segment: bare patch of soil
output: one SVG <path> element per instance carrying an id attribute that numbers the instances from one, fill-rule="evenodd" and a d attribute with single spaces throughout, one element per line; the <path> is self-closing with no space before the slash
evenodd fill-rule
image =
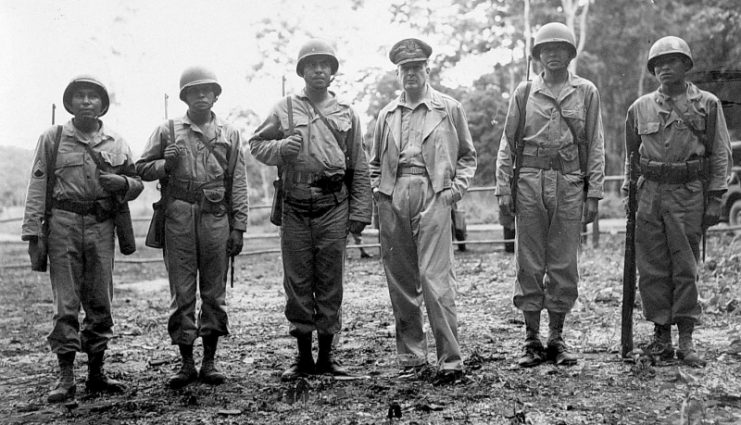
<path id="1" fill-rule="evenodd" d="M 709 255 L 702 273 L 701 293 L 704 315 L 695 340 L 709 362 L 705 369 L 693 369 L 674 362 L 653 364 L 646 355 L 626 360 L 619 358 L 622 239 L 618 236 L 603 236 L 601 248 L 586 247 L 581 255 L 580 301 L 567 319 L 565 338 L 581 359 L 576 367 L 559 367 L 549 363 L 529 370 L 514 366 L 524 334 L 521 316 L 512 306 L 513 257 L 490 247 L 468 245 L 467 253 L 456 252 L 459 330 L 467 371 L 464 381 L 436 388 L 425 375 L 416 379 L 399 379 L 395 355 L 393 319 L 383 272 L 376 251 L 373 259 L 359 259 L 355 251 L 348 260 L 342 337 L 337 357 L 358 376 L 350 381 L 316 376 L 287 383 L 279 381 L 280 372 L 291 362 L 295 348 L 283 315 L 284 297 L 279 254 L 238 257 L 236 280 L 228 295 L 231 336 L 221 341 L 218 357 L 220 368 L 230 376 L 226 384 L 214 387 L 198 383 L 177 391 L 166 389 L 165 382 L 178 366 L 178 357 L 166 333 L 169 295 L 162 263 L 116 264 L 115 332 L 106 365 L 109 374 L 128 383 L 129 389 L 122 395 L 92 395 L 85 392 L 86 355 L 77 356 L 78 395 L 75 404 L 50 405 L 44 400 L 55 379 L 56 363 L 45 338 L 51 326 L 52 302 L 48 276 L 18 268 L 4 269 L 0 277 L 0 394 L 0 415 L 6 423 L 159 424 L 163 423 L 358 424 L 396 423 L 409 424 L 465 423 L 478 424 L 635 424 L 672 423 L 741 424 L 741 305 L 739 242 L 730 234 L 716 234 L 708 241 Z M 3 265 L 27 261 L 23 244 L 0 245 Z M 647 342 L 652 331 L 636 306 L 636 347 Z M 134 255 L 145 258 L 162 255 L 146 248 Z M 430 361 L 434 361 L 434 342 L 430 337 Z M 198 342 L 197 359 L 203 353 Z"/>

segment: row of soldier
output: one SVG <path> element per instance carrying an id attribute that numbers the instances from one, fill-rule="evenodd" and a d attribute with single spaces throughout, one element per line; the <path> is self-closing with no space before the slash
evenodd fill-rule
<path id="1" fill-rule="evenodd" d="M 396 343 L 401 376 L 414 377 L 433 369 L 435 385 L 461 381 L 464 369 L 457 331 L 451 224 L 451 206 L 464 196 L 477 168 L 476 154 L 461 103 L 429 86 L 431 46 L 419 39 L 403 39 L 390 48 L 389 59 L 396 67 L 402 93 L 379 112 L 369 156 L 365 153 L 358 114 L 328 90 L 340 63 L 330 43 L 311 39 L 299 52 L 295 71 L 306 82 L 302 92 L 279 100 L 248 142 L 252 155 L 264 164 L 278 167 L 281 186 L 277 191 L 287 319 L 298 350 L 296 360 L 282 374 L 283 380 L 310 374 L 346 375 L 350 373 L 333 355 L 333 337 L 339 332 L 347 232 L 359 235 L 371 220 L 371 196 L 378 208 L 381 254 L 395 320 Z M 227 260 L 241 251 L 248 216 L 246 171 L 239 131 L 211 111 L 223 89 L 210 69 L 196 67 L 185 70 L 180 79 L 180 98 L 188 107 L 186 115 L 159 125 L 152 134 L 141 157 L 136 163 L 126 142 L 99 120 L 109 108 L 108 92 L 100 81 L 86 76 L 72 80 L 63 94 L 64 106 L 75 117 L 64 125 L 50 128 L 39 139 L 29 185 L 22 234 L 33 260 L 47 248 L 54 301 L 53 328 L 47 339 L 59 362 L 59 378 L 47 400 L 60 403 L 75 396 L 74 359 L 79 350 L 88 354 L 88 391 L 122 392 L 126 387 L 103 372 L 104 354 L 114 331 L 111 311 L 115 207 L 139 196 L 145 181 L 168 181 L 164 192 L 164 261 L 170 281 L 171 304 L 168 329 L 172 344 L 178 346 L 182 364 L 167 385 L 179 389 L 197 380 L 220 385 L 227 377 L 215 367 L 218 339 L 229 334 L 226 295 Z M 567 71 L 577 52 L 573 33 L 561 23 L 548 23 L 537 32 L 531 54 L 542 66 L 542 74 L 517 86 L 511 99 L 497 160 L 497 199 L 503 217 L 512 216 L 517 227 L 514 305 L 524 313 L 525 339 L 518 365 L 529 368 L 550 360 L 560 366 L 578 363 L 563 338 L 564 323 L 578 296 L 577 252 L 581 225 L 593 221 L 603 194 L 604 143 L 599 94 L 593 83 Z M 632 104 L 626 118 L 626 151 L 638 153 L 640 167 L 637 246 L 644 317 L 656 325 L 652 347 L 664 359 L 675 356 L 670 325 L 679 329 L 678 358 L 692 365 L 704 364 L 691 342 L 698 313 L 696 278 L 701 227 L 717 223 L 731 149 L 718 99 L 684 80 L 693 60 L 688 45 L 678 37 L 664 37 L 653 44 L 646 66 L 657 77 L 660 87 Z M 421 302 L 425 305 L 436 344 L 436 367 L 428 363 Z M 714 140 L 702 141 L 708 111 L 716 111 Z M 541 343 L 540 322 L 544 308 L 550 317 L 547 344 Z M 202 338 L 203 354 L 199 372 L 194 361 L 194 342 Z M 317 334 L 318 356 L 313 358 L 313 333 Z M 196 312 L 196 293 L 201 296 L 201 310 Z M 80 306 L 86 314 L 80 331 Z"/>

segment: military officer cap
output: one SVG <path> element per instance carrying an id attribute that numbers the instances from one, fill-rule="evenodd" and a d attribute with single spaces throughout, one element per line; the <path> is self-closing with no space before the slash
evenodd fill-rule
<path id="1" fill-rule="evenodd" d="M 393 64 L 399 66 L 411 62 L 427 61 L 431 55 L 433 49 L 425 42 L 415 38 L 406 38 L 394 44 L 389 53 L 389 58 Z"/>

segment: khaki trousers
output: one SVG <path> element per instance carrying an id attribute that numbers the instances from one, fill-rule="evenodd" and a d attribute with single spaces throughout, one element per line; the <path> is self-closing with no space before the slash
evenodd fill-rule
<path id="1" fill-rule="evenodd" d="M 111 311 L 111 304 L 113 296 L 112 273 L 114 258 L 114 231 L 113 220 L 98 222 L 93 215 L 82 215 L 53 208 L 50 222 L 49 245 L 50 277 L 54 299 L 54 307 L 53 328 L 48 338 L 52 352 L 59 354 L 81 351 L 95 353 L 107 349 L 108 342 L 113 334 L 113 321 Z M 85 313 L 80 333 L 79 315 L 81 306 Z"/>
<path id="2" fill-rule="evenodd" d="M 226 308 L 226 274 L 228 263 L 226 246 L 230 231 L 227 214 L 219 216 L 207 213 L 202 213 L 198 205 L 179 200 L 172 200 L 168 206 L 165 224 L 165 243 L 164 256 L 169 278 L 171 297 L 170 316 L 168 322 L 168 330 L 173 344 L 192 345 L 197 337 L 221 336 L 228 335 L 228 318 Z M 196 292 L 200 292 L 201 308 L 196 322 Z"/>
<path id="3" fill-rule="evenodd" d="M 582 178 L 576 175 L 564 175 L 556 170 L 544 170 L 525 168 L 520 175 L 517 187 L 516 226 L 516 252 L 515 257 L 516 279 L 513 302 L 516 307 L 523 311 L 540 311 L 544 309 L 556 313 L 568 313 L 572 308 L 578 296 L 577 284 L 579 280 L 577 264 L 584 196 Z"/>
<path id="4" fill-rule="evenodd" d="M 453 268 L 453 250 L 451 226 L 452 197 L 450 191 L 434 193 L 427 176 L 405 175 L 398 178 L 392 197 L 381 195 L 378 204 L 382 258 L 395 317 L 397 350 L 401 366 L 413 366 L 426 363 L 427 342 L 423 327 L 422 301 L 424 300 L 428 317 L 435 339 L 438 367 L 442 370 L 461 370 L 463 366 L 457 332 L 457 318 L 455 302 L 456 280 Z"/>
<path id="5" fill-rule="evenodd" d="M 703 195 L 701 181 L 696 181 L 686 185 L 667 185 L 645 180 L 638 190 L 638 206 L 636 222 L 636 263 L 639 274 L 639 289 L 641 296 L 644 314 L 647 320 L 662 325 L 677 323 L 681 319 L 698 320 L 700 313 L 697 285 L 698 274 L 699 248 L 702 235 Z"/>

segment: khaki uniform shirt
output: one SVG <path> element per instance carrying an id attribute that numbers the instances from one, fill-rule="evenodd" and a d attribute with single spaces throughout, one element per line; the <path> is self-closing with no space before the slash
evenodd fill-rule
<path id="1" fill-rule="evenodd" d="M 232 179 L 231 198 L 231 225 L 233 229 L 245 231 L 247 225 L 248 213 L 248 196 L 246 170 L 244 155 L 241 149 L 241 136 L 238 130 L 212 113 L 212 121 L 201 128 L 192 122 L 187 115 L 174 120 L 175 143 L 184 148 L 175 167 L 168 176 L 165 170 L 165 161 L 162 155 L 165 145 L 172 144 L 168 122 L 161 123 L 152 134 L 141 157 L 136 163 L 137 170 L 144 181 L 153 181 L 166 177 L 182 182 L 190 182 L 190 187 L 197 187 L 207 183 L 224 181 L 227 164 L 223 164 L 206 148 L 206 143 L 213 145 L 213 150 L 228 161 L 234 151 L 238 156 Z"/>
<path id="2" fill-rule="evenodd" d="M 574 160 L 578 160 L 578 148 L 564 117 L 570 119 L 575 125 L 577 134 L 584 134 L 588 155 L 584 178 L 588 184 L 588 197 L 600 199 L 603 197 L 604 175 L 604 132 L 600 112 L 600 102 L 599 93 L 593 83 L 574 74 L 569 74 L 569 79 L 555 100 L 561 107 L 563 118 L 550 99 L 555 99 L 546 86 L 541 73 L 532 82 L 530 96 L 525 109 L 526 117 L 523 132 L 524 156 L 538 156 L 545 152 L 557 150 Z M 505 128 L 499 146 L 496 175 L 496 192 L 498 196 L 511 194 L 510 184 L 513 174 L 513 165 L 512 161 L 515 132 L 519 121 L 520 113 L 517 103 L 520 93 L 526 88 L 523 82 L 515 91 L 510 102 Z"/>
<path id="3" fill-rule="evenodd" d="M 70 119 L 63 127 L 55 164 L 53 168 L 56 178 L 52 196 L 55 200 L 86 201 L 93 201 L 112 197 L 111 193 L 103 189 L 98 180 L 99 173 L 96 163 L 86 150 L 85 145 L 90 145 L 94 151 L 99 152 L 104 162 L 124 172 L 127 183 L 127 190 L 122 194 L 115 194 L 120 202 L 127 202 L 137 197 L 143 189 L 141 179 L 136 176 L 133 159 L 129 146 L 122 137 L 101 123 L 98 131 L 90 135 L 83 133 L 76 129 Z M 42 220 L 45 215 L 47 182 L 47 166 L 53 151 L 57 128 L 52 126 L 40 136 L 34 156 L 34 162 L 28 188 L 22 231 L 22 240 L 42 236 Z"/>
<path id="4" fill-rule="evenodd" d="M 314 111 L 305 93 L 292 95 L 292 104 L 294 132 L 301 134 L 303 142 L 297 159 L 289 164 L 283 161 L 280 150 L 285 138 L 290 137 L 287 103 L 285 98 L 275 105 L 265 120 L 256 130 L 249 142 L 252 155 L 262 163 L 286 168 L 290 171 L 312 173 L 328 177 L 346 173 L 346 156 L 335 136 Z M 331 91 L 328 99 L 320 106 L 322 113 L 333 127 L 345 138 L 345 143 L 352 148 L 352 157 L 350 161 L 354 175 L 349 192 L 350 220 L 362 222 L 367 224 L 371 222 L 371 197 L 367 158 L 365 153 L 359 118 L 349 104 L 338 100 Z"/>
<path id="5" fill-rule="evenodd" d="M 681 117 L 673 110 L 670 103 L 671 99 L 658 89 L 639 98 L 629 108 L 626 119 L 626 134 L 632 136 L 632 140 L 640 141 L 639 152 L 641 158 L 661 162 L 684 162 L 697 157 L 704 157 L 706 150 L 702 142 L 696 137 L 687 124 L 689 121 L 700 132 L 705 132 L 707 115 L 711 102 L 716 106 L 716 125 L 710 160 L 710 177 L 707 187 L 709 191 L 727 191 L 726 178 L 732 166 L 730 140 L 721 103 L 713 94 L 699 89 L 693 84 L 688 82 L 684 102 L 679 102 L 678 109 L 683 112 Z M 627 195 L 629 179 L 627 171 L 629 155 L 626 155 L 625 178 L 622 188 L 623 193 Z M 630 152 L 633 147 L 626 145 L 626 152 Z"/>

